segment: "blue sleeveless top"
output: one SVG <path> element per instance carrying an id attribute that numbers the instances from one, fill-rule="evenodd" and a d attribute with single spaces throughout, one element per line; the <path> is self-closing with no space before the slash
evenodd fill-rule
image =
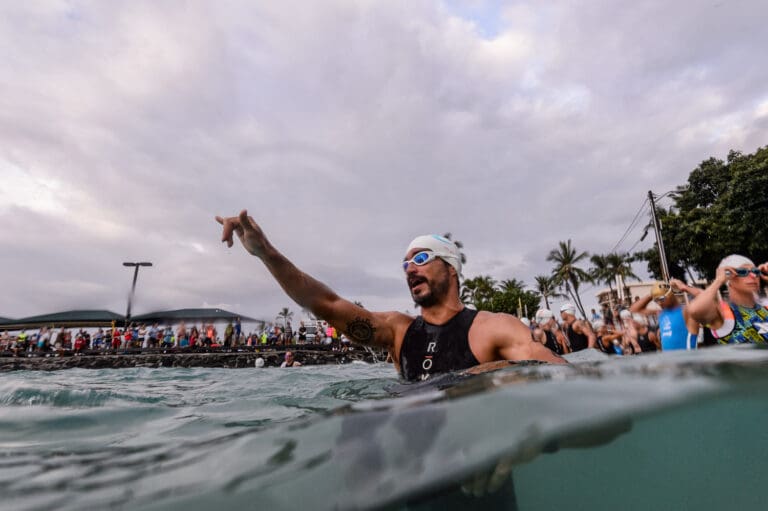
<path id="1" fill-rule="evenodd" d="M 689 334 L 683 314 L 683 307 L 677 307 L 673 309 L 664 309 L 659 314 L 659 328 L 662 351 L 677 350 L 696 349 L 697 345 L 697 335 Z"/>

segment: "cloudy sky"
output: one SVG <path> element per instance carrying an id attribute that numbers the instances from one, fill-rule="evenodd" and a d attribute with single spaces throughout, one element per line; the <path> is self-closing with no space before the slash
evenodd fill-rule
<path id="1" fill-rule="evenodd" d="M 465 244 L 467 277 L 483 274 L 528 282 L 552 269 L 545 257 L 558 241 L 570 238 L 578 249 L 600 254 L 610 251 L 622 237 L 650 189 L 660 194 L 685 182 L 690 171 L 710 156 L 724 158 L 730 148 L 749 153 L 768 142 L 768 67 L 766 63 L 768 3 L 760 0 L 600 1 L 371 1 L 367 0 L 281 1 L 55 1 L 3 2 L 0 11 L 0 213 L 0 316 L 17 317 L 80 308 L 124 311 L 132 274 L 122 261 L 152 261 L 155 267 L 141 270 L 133 313 L 162 309 L 217 306 L 270 321 L 285 305 L 299 313 L 256 258 L 220 243 L 221 229 L 212 218 L 248 209 L 276 245 L 301 268 L 373 310 L 413 310 L 399 263 L 409 240 L 420 233 L 449 231 Z M 640 237 L 639 229 L 617 248 L 628 251 Z"/>

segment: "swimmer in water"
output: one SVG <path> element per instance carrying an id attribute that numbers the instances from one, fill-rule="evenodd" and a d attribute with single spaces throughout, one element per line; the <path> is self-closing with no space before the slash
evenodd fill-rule
<path id="1" fill-rule="evenodd" d="M 472 310 L 465 307 L 459 296 L 459 281 L 462 265 L 458 247 L 447 238 L 435 234 L 416 237 L 407 247 L 401 264 L 412 299 L 421 307 L 421 315 L 415 317 L 399 312 L 372 312 L 338 296 L 333 290 L 300 270 L 271 244 L 257 223 L 243 210 L 237 217 L 215 217 L 223 227 L 222 241 L 231 248 L 235 234 L 250 254 L 259 257 L 286 293 L 300 306 L 325 319 L 354 342 L 385 349 L 392 354 L 395 367 L 403 378 L 411 381 L 428 379 L 431 375 L 464 369 L 491 362 L 533 360 L 562 364 L 566 361 L 533 339 L 530 330 L 513 315 Z"/>

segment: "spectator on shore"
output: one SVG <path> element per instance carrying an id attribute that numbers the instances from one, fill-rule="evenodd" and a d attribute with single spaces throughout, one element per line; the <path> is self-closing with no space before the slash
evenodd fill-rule
<path id="1" fill-rule="evenodd" d="M 233 323 L 230 321 L 225 328 L 224 334 L 223 347 L 229 347 L 233 344 L 234 328 Z"/>
<path id="2" fill-rule="evenodd" d="M 197 328 L 197 326 L 193 325 L 190 332 L 189 339 L 189 344 L 190 348 L 194 348 L 198 346 L 199 340 L 199 332 Z"/>
<path id="3" fill-rule="evenodd" d="M 99 327 L 93 337 L 93 349 L 98 350 L 103 348 L 104 340 L 104 333 L 103 328 Z"/>
<path id="4" fill-rule="evenodd" d="M 164 331 L 163 335 L 162 346 L 163 349 L 167 349 L 173 347 L 174 343 L 174 335 L 171 326 L 167 326 Z"/>
<path id="5" fill-rule="evenodd" d="M 123 345 L 123 349 L 128 349 L 132 347 L 133 334 L 133 330 L 132 327 L 129 327 L 125 329 L 123 336 L 124 341 Z"/>
<path id="6" fill-rule="evenodd" d="M 696 320 L 708 326 L 720 344 L 768 343 L 768 308 L 760 302 L 759 294 L 761 282 L 768 282 L 768 262 L 762 264 L 758 267 L 749 259 L 743 255 L 732 254 L 723 259 L 718 266 L 714 281 L 688 305 L 690 315 Z M 728 300 L 720 300 L 717 293 L 724 284 L 728 289 Z"/>
<path id="7" fill-rule="evenodd" d="M 307 329 L 303 321 L 300 321 L 300 325 L 298 329 L 298 343 L 301 344 L 305 344 L 307 340 Z"/>
<path id="8" fill-rule="evenodd" d="M 212 344 L 216 342 L 217 333 L 213 323 L 209 323 L 205 330 L 205 337 L 204 341 L 206 346 L 210 348 Z"/>

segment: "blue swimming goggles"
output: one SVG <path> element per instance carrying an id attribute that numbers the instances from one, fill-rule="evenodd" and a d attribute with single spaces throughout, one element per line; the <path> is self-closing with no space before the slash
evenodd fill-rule
<path id="1" fill-rule="evenodd" d="M 440 257 L 443 255 L 430 251 L 422 251 L 417 253 L 409 260 L 404 260 L 402 264 L 404 272 L 406 271 L 410 262 L 418 266 L 422 266 L 432 261 L 438 257 Z"/>
<path id="2" fill-rule="evenodd" d="M 755 277 L 760 277 L 761 273 L 760 269 L 756 267 L 751 268 L 735 268 L 735 274 L 739 277 L 743 278 L 748 276 L 751 272 Z"/>

